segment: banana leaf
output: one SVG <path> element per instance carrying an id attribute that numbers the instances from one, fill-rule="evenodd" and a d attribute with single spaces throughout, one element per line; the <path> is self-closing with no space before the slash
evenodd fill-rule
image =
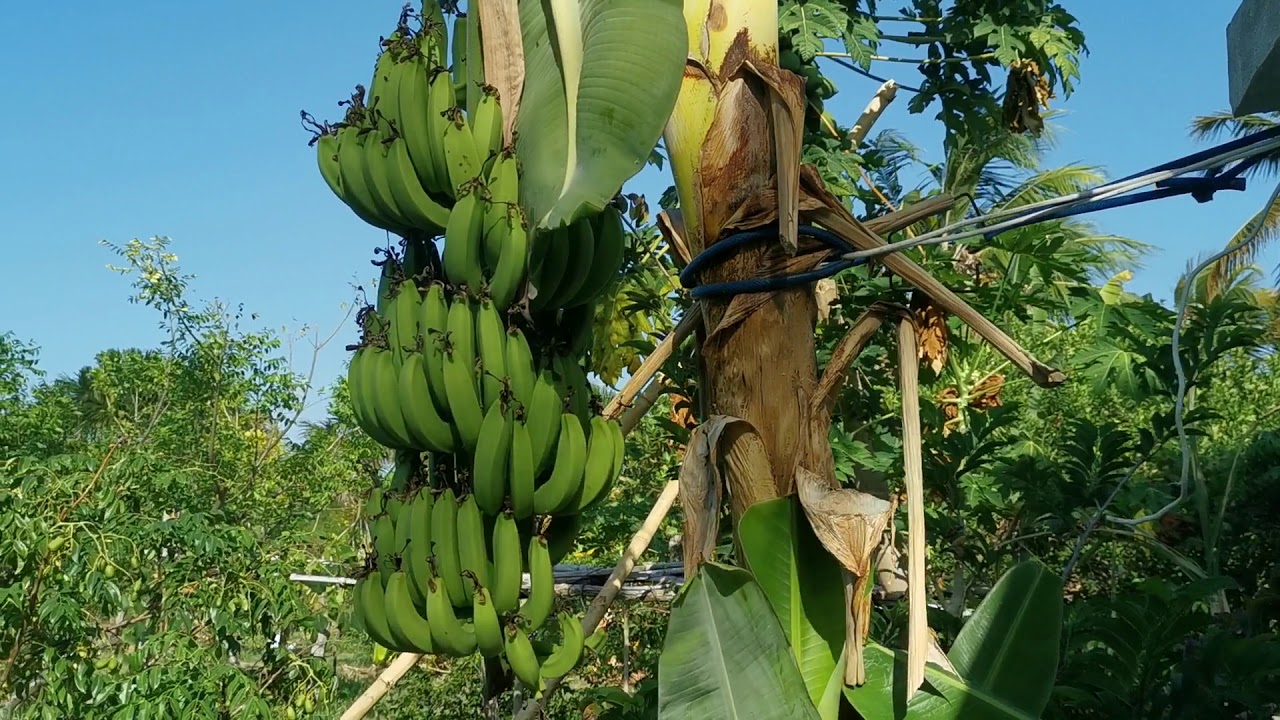
<path id="1" fill-rule="evenodd" d="M 672 607 L 664 648 L 659 659 L 659 719 L 684 720 L 691 718 L 714 718 L 718 720 L 774 719 L 819 720 L 783 633 L 763 592 L 747 570 L 706 562 L 684 587 Z"/>
<path id="2" fill-rule="evenodd" d="M 832 561 L 811 529 L 798 500 L 794 496 L 754 504 L 741 518 L 738 529 L 744 559 L 779 620 L 810 697 L 823 720 L 836 720 L 842 704 L 844 627 L 845 623 L 843 582 L 839 567 Z"/>
<path id="3" fill-rule="evenodd" d="M 1053 691 L 1058 662 L 1062 612 L 1061 585 L 1057 576 L 1035 560 L 1019 564 L 1004 574 L 967 622 L 947 655 L 960 677 L 932 665 L 927 666 L 925 687 L 909 702 L 905 701 L 906 654 L 870 642 L 866 653 L 867 683 L 859 688 L 845 688 L 845 695 L 865 720 L 1029 720 L 1040 717 Z"/>
<path id="4" fill-rule="evenodd" d="M 601 210 L 642 167 L 651 154 L 674 107 L 683 75 L 688 43 L 682 0 L 519 0 L 521 30 L 524 46 L 526 79 L 516 124 L 518 156 L 522 167 L 520 195 L 532 223 L 542 228 L 556 228 Z"/>
<path id="5" fill-rule="evenodd" d="M 958 673 L 973 687 L 1001 698 L 1004 702 L 1036 718 L 1042 713 L 1051 695 L 1057 670 L 1062 623 L 1062 585 L 1058 576 L 1038 561 L 1031 560 L 1017 564 L 1005 573 L 963 627 L 947 655 Z"/>

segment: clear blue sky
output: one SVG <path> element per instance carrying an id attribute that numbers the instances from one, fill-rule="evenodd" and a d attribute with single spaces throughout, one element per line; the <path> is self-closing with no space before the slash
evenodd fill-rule
<path id="1" fill-rule="evenodd" d="M 371 74 L 378 35 L 389 32 L 401 0 L 183 3 L 138 0 L 127 3 L 19 3 L 8 9 L 0 31 L 0 61 L 10 102 L 0 119 L 0 238 L 7 295 L 0 327 L 41 346 L 41 366 L 51 374 L 74 373 L 104 347 L 153 346 L 161 339 L 153 311 L 126 303 L 129 282 L 104 268 L 114 257 L 96 241 L 170 235 L 198 299 L 221 298 L 260 314 L 262 325 L 296 330 L 306 324 L 328 334 L 343 318 L 353 282 L 371 279 L 370 252 L 384 237 L 355 218 L 323 185 L 297 114 L 303 107 L 322 117 L 337 118 L 336 102 Z M 1191 117 L 1226 107 L 1225 28 L 1238 2 L 1066 0 L 1088 36 L 1092 53 L 1083 63 L 1083 83 L 1058 121 L 1060 145 L 1049 162 L 1103 165 L 1116 178 L 1200 148 L 1186 137 Z M 1204 206 L 1184 197 L 1093 216 L 1102 230 L 1156 244 L 1160 249 L 1130 287 L 1165 299 L 1190 258 L 1221 246 L 1265 199 L 1270 188 L 1263 182 Z M 879 127 L 898 126 L 939 160 L 940 129 L 930 115 L 909 116 L 903 94 Z M 833 109 L 846 124 L 854 119 L 878 83 L 835 70 L 842 91 Z M 320 356 L 316 379 L 326 384 L 341 371 L 353 323 Z M 648 170 L 629 188 L 656 200 L 668 180 Z M 918 80 L 912 65 L 878 64 L 875 70 L 909 85 Z"/>

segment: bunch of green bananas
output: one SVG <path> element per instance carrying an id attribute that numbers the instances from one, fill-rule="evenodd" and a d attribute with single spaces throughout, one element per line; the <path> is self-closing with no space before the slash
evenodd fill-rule
<path id="1" fill-rule="evenodd" d="M 484 657 L 501 658 L 527 687 L 539 691 L 542 681 L 566 675 L 583 657 L 585 638 L 579 617 L 565 613 L 556 614 L 557 643 L 535 636 L 547 634 L 554 607 L 554 563 L 567 552 L 579 528 L 577 515 L 551 519 L 539 532 L 531 517 L 521 521 L 510 508 L 491 516 L 480 510 L 476 492 L 467 492 L 460 479 L 466 475 L 451 463 L 457 457 L 444 457 L 434 466 L 416 452 L 400 452 L 389 485 L 371 491 L 363 511 L 370 530 L 372 552 L 354 589 L 356 622 L 379 644 L 396 651 L 463 657 L 479 651 Z M 527 595 L 521 603 L 522 575 L 527 571 L 530 579 Z"/>
<path id="2" fill-rule="evenodd" d="M 513 147 L 503 145 L 503 110 L 496 90 L 484 83 L 478 29 L 464 14 L 455 18 L 450 39 L 437 1 L 426 0 L 416 30 L 406 12 L 382 47 L 368 92 L 358 89 L 341 124 L 323 128 L 316 142 L 321 172 L 332 191 L 368 224 L 402 236 L 400 252 L 386 250 L 376 300 L 359 314 L 361 335 L 348 369 L 348 387 L 353 417 L 368 436 L 397 454 L 390 483 L 371 491 L 364 513 L 372 542 L 365 569 L 355 586 L 355 618 L 376 642 L 396 651 L 501 657 L 524 685 L 536 691 L 543 680 L 567 674 L 581 659 L 585 639 L 579 618 L 554 612 L 554 565 L 569 552 L 581 527 L 583 514 L 608 496 L 621 471 L 625 445 L 619 423 L 602 416 L 584 364 L 597 302 L 624 265 L 625 237 L 621 212 L 616 206 L 549 231 L 532 229 L 520 204 L 521 174 Z M 531 577 L 522 602 L 523 574 Z"/>

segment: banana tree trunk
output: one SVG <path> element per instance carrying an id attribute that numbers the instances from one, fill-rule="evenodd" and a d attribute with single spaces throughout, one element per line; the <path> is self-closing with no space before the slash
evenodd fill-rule
<path id="1" fill-rule="evenodd" d="M 777 67 L 777 3 L 758 0 L 686 0 L 685 16 L 689 33 L 689 57 L 681 93 L 664 137 L 680 200 L 688 245 L 695 255 L 732 232 L 777 220 L 780 196 L 775 148 L 780 111 L 777 95 L 760 73 Z M 771 468 L 745 467 L 745 458 L 759 455 L 730 447 L 725 455 L 735 520 L 753 503 L 791 493 L 796 462 L 820 474 L 829 471 L 833 460 L 826 442 L 811 448 L 807 410 L 817 377 L 814 340 L 816 305 L 811 286 L 778 292 L 768 303 L 725 332 L 716 332 L 732 298 L 706 298 L 701 304 L 704 322 L 700 331 L 702 374 L 701 418 L 724 414 L 747 420 L 754 428 L 769 457 Z M 750 278 L 758 269 L 771 246 L 758 244 L 744 248 L 724 263 L 707 270 L 700 279 L 703 284 Z M 796 171 L 783 165 L 784 187 Z M 783 210 L 783 228 L 789 218 Z"/>

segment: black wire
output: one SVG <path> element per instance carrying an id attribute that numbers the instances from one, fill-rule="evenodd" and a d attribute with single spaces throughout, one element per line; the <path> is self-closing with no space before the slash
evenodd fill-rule
<path id="1" fill-rule="evenodd" d="M 868 78 L 882 83 L 889 82 L 888 78 L 881 77 L 863 69 L 842 58 L 823 56 L 826 59 L 836 63 L 856 73 L 864 76 Z M 916 93 L 923 93 L 922 89 L 899 83 L 895 80 L 893 81 L 899 88 Z"/>
<path id="2" fill-rule="evenodd" d="M 857 265 L 864 264 L 866 259 L 853 260 L 837 259 L 823 261 L 817 268 L 797 274 L 731 281 L 699 286 L 698 274 L 708 266 L 722 261 L 736 250 L 751 242 L 776 238 L 779 232 L 776 224 L 733 234 L 706 248 L 691 260 L 681 272 L 679 278 L 683 287 L 692 289 L 691 294 L 695 298 L 736 295 L 778 290 L 804 286 L 835 275 Z M 826 230 L 811 226 L 800 226 L 797 230 L 797 235 L 811 237 L 818 240 L 831 249 L 831 254 L 837 258 L 842 254 L 855 251 L 853 246 L 837 235 Z"/>

